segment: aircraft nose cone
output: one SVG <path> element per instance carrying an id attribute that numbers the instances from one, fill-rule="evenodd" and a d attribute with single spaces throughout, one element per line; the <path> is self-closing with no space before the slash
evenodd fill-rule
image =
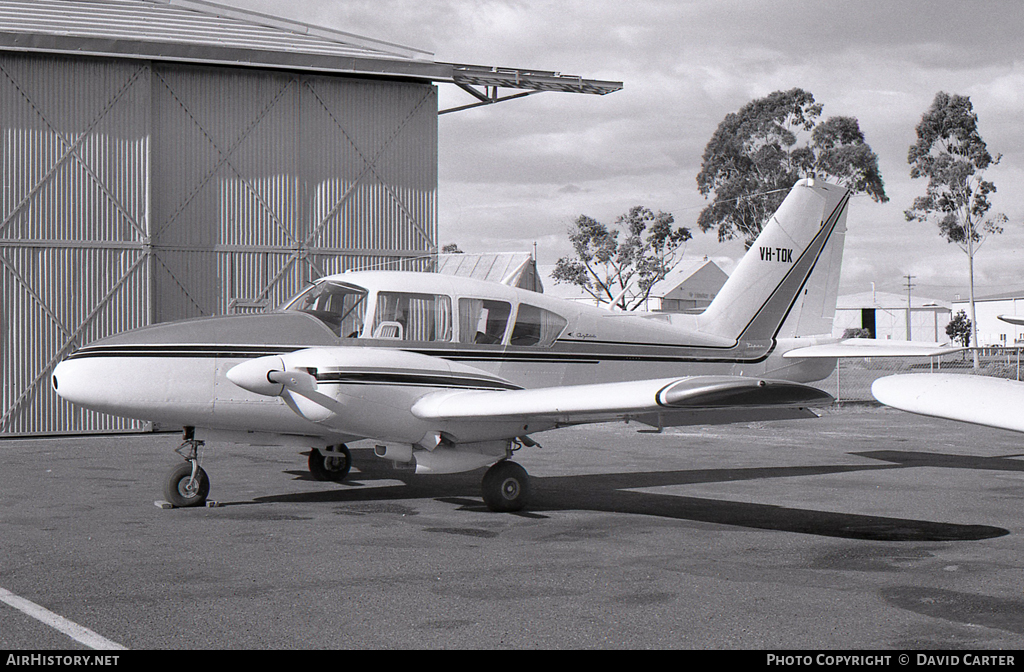
<path id="1" fill-rule="evenodd" d="M 264 356 L 241 363 L 231 368 L 225 375 L 231 382 L 245 390 L 261 395 L 272 396 L 277 396 L 282 394 L 285 386 L 281 383 L 272 381 L 268 375 L 272 372 L 280 372 L 286 369 L 280 356 Z"/>
<path id="2" fill-rule="evenodd" d="M 83 362 L 67 360 L 59 363 L 55 368 L 51 377 L 51 386 L 59 396 L 71 402 L 82 403 L 91 400 L 92 377 Z"/>

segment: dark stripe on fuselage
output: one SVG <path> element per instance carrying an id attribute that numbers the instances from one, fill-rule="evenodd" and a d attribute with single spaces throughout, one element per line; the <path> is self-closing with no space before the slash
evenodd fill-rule
<path id="1" fill-rule="evenodd" d="M 576 364 L 596 365 L 603 362 L 620 361 L 677 363 L 747 363 L 764 361 L 768 354 L 750 358 L 723 357 L 721 351 L 713 348 L 664 344 L 628 344 L 588 340 L 588 345 L 612 349 L 616 352 L 523 351 L 440 348 L 423 348 L 411 343 L 403 346 L 382 346 L 453 361 L 472 362 Z M 208 345 L 195 346 L 191 345 L 87 346 L 70 355 L 68 359 L 104 357 L 121 358 L 199 358 L 249 359 L 269 355 L 282 355 L 317 346 L 302 344 L 280 345 L 282 346 Z M 706 355 L 697 354 L 677 355 L 622 352 L 628 348 L 645 349 L 653 346 L 693 351 L 710 350 Z M 383 347 L 379 344 L 367 345 L 339 343 L 338 347 Z"/>
<path id="2" fill-rule="evenodd" d="M 452 388 L 490 390 L 516 390 L 524 388 L 501 380 L 464 376 L 451 376 L 440 374 L 403 373 L 388 371 L 364 372 L 349 372 L 343 371 L 325 372 L 317 371 L 314 375 L 318 384 L 377 385 Z"/>
<path id="3" fill-rule="evenodd" d="M 287 354 L 295 351 L 312 347 L 323 347 L 298 344 L 277 346 L 259 345 L 192 345 L 188 344 L 158 345 L 148 345 L 87 346 L 70 355 L 68 359 L 95 357 L 157 357 L 180 358 L 253 358 L 262 356 Z"/>

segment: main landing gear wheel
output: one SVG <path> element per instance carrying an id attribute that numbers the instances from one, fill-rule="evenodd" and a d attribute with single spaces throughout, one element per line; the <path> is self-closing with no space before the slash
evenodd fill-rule
<path id="1" fill-rule="evenodd" d="M 341 482 L 347 475 L 351 467 L 351 455 L 349 449 L 343 444 L 330 448 L 326 455 L 316 448 L 311 450 L 308 462 L 310 472 L 315 480 Z"/>
<path id="2" fill-rule="evenodd" d="M 525 507 L 530 493 L 529 476 L 525 469 L 516 463 L 502 460 L 488 469 L 483 478 L 482 485 L 483 499 L 490 510 L 498 512 L 508 512 L 519 511 Z"/>
<path id="3" fill-rule="evenodd" d="M 201 506 L 205 504 L 210 488 L 210 483 L 206 472 L 196 464 L 193 475 L 193 462 L 186 462 L 175 467 L 170 473 L 164 487 L 164 492 L 166 500 L 176 507 L 186 507 Z"/>

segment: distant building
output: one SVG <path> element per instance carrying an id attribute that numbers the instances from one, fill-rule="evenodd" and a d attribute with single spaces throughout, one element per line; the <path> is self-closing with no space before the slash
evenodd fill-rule
<path id="1" fill-rule="evenodd" d="M 975 298 L 975 311 L 976 315 L 978 344 L 982 346 L 1012 345 L 1024 342 L 1024 328 L 999 320 L 998 315 L 1024 316 L 1024 288 L 1008 292 L 983 296 Z M 952 302 L 953 315 L 962 310 L 970 317 L 969 298 L 958 298 Z"/>
<path id="2" fill-rule="evenodd" d="M 870 291 L 862 293 L 842 296 L 838 298 L 832 336 L 842 336 L 847 329 L 863 329 L 868 331 L 872 338 L 946 343 L 950 340 L 944 330 L 952 317 L 950 303 L 912 295 L 909 315 L 910 339 L 907 335 L 908 316 L 907 295 Z"/>
<path id="3" fill-rule="evenodd" d="M 655 284 L 648 299 L 640 310 L 663 312 L 700 312 L 709 305 L 729 277 L 714 261 L 705 258 L 696 260 L 684 260 L 677 264 L 664 279 Z M 556 283 L 550 276 L 555 266 L 541 266 L 538 271 L 547 281 L 546 294 L 569 300 L 584 302 L 592 305 L 596 303 L 595 299 L 579 287 L 566 283 Z"/>
<path id="4" fill-rule="evenodd" d="M 533 256 L 527 252 L 514 252 L 512 253 L 483 253 L 479 254 L 457 253 L 438 254 L 437 272 L 445 274 L 503 283 L 512 286 L 540 293 L 544 293 L 544 287 L 539 275 Z"/>
<path id="5" fill-rule="evenodd" d="M 703 311 L 711 302 L 728 279 L 728 275 L 713 261 L 705 258 L 700 260 L 683 260 L 663 279 L 654 285 L 647 303 L 646 310 L 666 312 L 686 312 Z"/>

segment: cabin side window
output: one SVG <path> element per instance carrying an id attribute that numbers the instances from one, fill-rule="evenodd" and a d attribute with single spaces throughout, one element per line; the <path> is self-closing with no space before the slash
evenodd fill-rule
<path id="1" fill-rule="evenodd" d="M 527 346 L 548 347 L 557 339 L 567 325 L 567 320 L 559 315 L 547 310 L 526 304 L 521 304 L 518 309 L 514 326 L 510 340 L 510 345 L 517 346 Z"/>
<path id="2" fill-rule="evenodd" d="M 355 338 L 361 334 L 365 318 L 367 290 L 357 286 L 331 282 L 320 282 L 299 295 L 285 306 L 282 310 L 300 312 L 312 315 L 329 327 L 336 335 L 348 338 Z"/>
<path id="3" fill-rule="evenodd" d="M 500 344 L 503 340 L 511 312 L 511 304 L 507 302 L 487 299 L 459 298 L 459 342 L 464 343 L 491 344 Z"/>
<path id="4" fill-rule="evenodd" d="M 411 341 L 450 341 L 452 337 L 452 306 L 450 297 L 442 295 L 396 292 L 378 292 L 372 334 L 373 338 L 388 338 Z"/>

